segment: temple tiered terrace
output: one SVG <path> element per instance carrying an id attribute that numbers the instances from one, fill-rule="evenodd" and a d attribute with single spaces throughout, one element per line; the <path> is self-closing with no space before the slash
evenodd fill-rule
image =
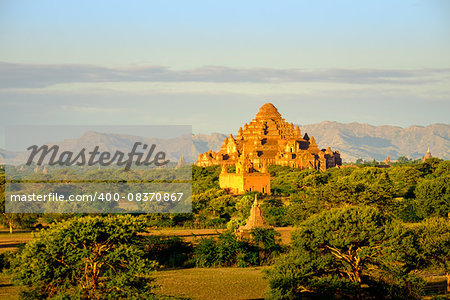
<path id="1" fill-rule="evenodd" d="M 272 165 L 288 166 L 302 169 L 309 168 L 320 170 L 325 170 L 342 164 L 339 151 L 332 151 L 330 147 L 323 149 L 319 148 L 313 136 L 309 137 L 306 132 L 303 136 L 299 127 L 285 121 L 274 105 L 268 102 L 262 106 L 254 119 L 249 123 L 240 128 L 235 139 L 232 135 L 225 139 L 219 152 L 209 151 L 199 155 L 196 164 L 199 166 L 205 166 L 220 165 L 225 166 L 237 164 L 242 159 L 248 160 L 252 168 L 257 171 L 261 171 L 265 166 Z"/>

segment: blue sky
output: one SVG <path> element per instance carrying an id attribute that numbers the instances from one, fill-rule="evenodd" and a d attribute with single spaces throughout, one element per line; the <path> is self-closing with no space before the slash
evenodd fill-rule
<path id="1" fill-rule="evenodd" d="M 2 116 L 0 127 L 15 124 L 76 124 L 118 125 L 189 124 L 196 133 L 236 132 L 239 126 L 253 118 L 259 107 L 266 102 L 273 102 L 287 120 L 302 125 L 328 120 L 332 121 L 398 125 L 404 127 L 416 124 L 449 123 L 450 97 L 450 2 L 445 0 L 399 1 L 46 1 L 0 1 L 0 101 Z"/>

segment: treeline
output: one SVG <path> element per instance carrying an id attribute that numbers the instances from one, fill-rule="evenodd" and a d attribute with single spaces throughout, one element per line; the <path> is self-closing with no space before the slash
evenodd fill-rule
<path id="1" fill-rule="evenodd" d="M 272 177 L 271 184 L 272 196 L 261 195 L 264 214 L 270 225 L 277 226 L 285 226 L 298 224 L 315 214 L 333 208 L 348 205 L 367 205 L 375 207 L 394 218 L 407 222 L 417 222 L 429 217 L 436 216 L 446 217 L 450 210 L 450 162 L 433 158 L 423 163 L 407 164 L 384 168 L 366 166 L 328 169 L 325 173 L 311 169 L 306 170 L 277 166 L 268 166 Z M 237 197 L 230 196 L 220 189 L 217 184 L 220 168 L 216 167 L 201 168 L 193 166 L 193 187 L 193 215 L 195 224 L 209 227 L 232 226 L 241 222 L 246 219 L 248 210 L 251 205 L 254 193 L 250 193 Z"/>
<path id="2" fill-rule="evenodd" d="M 270 166 L 272 195 L 259 195 L 264 215 L 271 226 L 286 226 L 295 225 L 322 211 L 345 205 L 369 205 L 375 207 L 397 219 L 407 222 L 417 222 L 432 216 L 446 217 L 450 209 L 450 172 L 449 174 L 450 162 L 431 157 L 425 162 L 400 164 L 387 168 L 365 166 L 329 169 L 325 172 L 310 169 L 304 170 L 278 166 Z M 237 197 L 228 194 L 218 186 L 218 180 L 221 170 L 219 166 L 203 168 L 193 165 L 192 170 L 192 214 L 151 214 L 148 226 L 196 228 L 235 228 L 245 221 L 254 198 L 254 191 Z M 80 172 L 73 175 L 73 171 L 58 170 L 53 174 L 37 174 L 32 176 L 49 178 L 94 179 L 98 180 L 115 178 L 120 182 L 145 180 L 155 177 L 155 169 L 144 172 L 113 170 L 92 170 L 84 175 Z M 3 213 L 0 221 L 11 228 L 35 227 L 39 220 L 50 224 L 54 218 L 59 219 L 69 217 L 74 214 L 52 215 L 20 214 L 7 215 Z M 0 202 L 4 204 L 4 174 L 0 174 Z M 172 178 L 173 174 L 165 170 L 163 178 Z M 184 173 L 186 170 L 176 170 Z"/>

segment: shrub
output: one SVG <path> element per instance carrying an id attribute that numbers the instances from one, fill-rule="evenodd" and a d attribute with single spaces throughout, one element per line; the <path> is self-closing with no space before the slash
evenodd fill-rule
<path id="1" fill-rule="evenodd" d="M 259 255 L 259 261 L 260 265 L 264 265 L 271 264 L 275 258 L 283 252 L 283 248 L 280 243 L 280 237 L 279 239 L 280 234 L 273 229 L 261 228 L 256 228 L 251 231 L 252 239 L 252 243 L 257 246 Z"/>
<path id="2" fill-rule="evenodd" d="M 266 264 L 272 261 L 274 257 L 280 253 L 284 249 L 278 244 L 277 233 L 272 229 L 257 229 L 252 232 L 254 236 L 253 240 L 239 240 L 235 235 L 230 232 L 222 233 L 217 239 L 211 238 L 202 238 L 194 250 L 193 258 L 197 267 L 237 266 L 243 267 Z"/>
<path id="3" fill-rule="evenodd" d="M 226 225 L 226 229 L 231 232 L 233 232 L 240 227 L 240 226 L 245 225 L 246 221 L 242 219 L 231 219 Z"/>
<path id="4" fill-rule="evenodd" d="M 144 257 L 152 261 L 156 261 L 160 267 L 182 267 L 186 265 L 192 255 L 193 248 L 191 244 L 183 241 L 178 237 L 158 236 L 146 236 L 144 242 L 143 240 Z"/>

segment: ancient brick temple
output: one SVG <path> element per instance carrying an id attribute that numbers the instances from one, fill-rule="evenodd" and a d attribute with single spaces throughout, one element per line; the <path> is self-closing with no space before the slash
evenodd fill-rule
<path id="1" fill-rule="evenodd" d="M 339 151 L 332 151 L 330 147 L 320 150 L 313 136 L 309 137 L 306 133 L 302 136 L 300 128 L 295 126 L 291 123 L 286 122 L 273 104 L 267 102 L 260 109 L 255 118 L 249 123 L 240 128 L 235 139 L 232 135 L 225 139 L 219 152 L 209 151 L 199 155 L 196 164 L 199 166 L 209 166 L 218 164 L 224 166 L 235 165 L 239 163 L 248 167 L 241 170 L 245 173 L 251 173 L 260 172 L 265 173 L 268 165 L 275 165 L 288 166 L 303 169 L 310 168 L 320 170 L 325 170 L 342 164 Z"/>
<path id="2" fill-rule="evenodd" d="M 256 228 L 272 228 L 263 217 L 262 211 L 258 202 L 257 197 L 255 194 L 255 199 L 250 211 L 250 215 L 245 225 L 241 226 L 237 229 L 235 230 L 235 234 L 240 238 L 251 238 L 251 231 Z"/>
<path id="3" fill-rule="evenodd" d="M 255 170 L 252 163 L 246 154 L 239 156 L 236 166 L 236 173 L 228 173 L 227 165 L 223 165 L 221 173 L 219 177 L 219 186 L 232 194 L 243 194 L 247 191 L 256 191 L 262 193 L 269 194 L 271 193 L 270 186 L 270 175 L 267 169 L 267 165 L 264 165 L 259 172 Z"/>

